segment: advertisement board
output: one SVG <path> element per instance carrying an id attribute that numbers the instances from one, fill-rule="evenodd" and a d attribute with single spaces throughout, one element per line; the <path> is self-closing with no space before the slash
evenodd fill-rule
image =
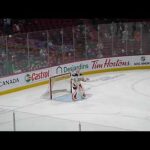
<path id="1" fill-rule="evenodd" d="M 144 66 L 150 66 L 150 56 L 148 55 L 142 55 L 138 56 L 133 56 L 117 57 L 107 58 L 97 59 L 82 61 L 66 64 L 53 67 L 39 70 L 34 71 L 20 74 L 7 77 L 3 78 L 0 78 L 0 96 L 2 92 L 7 90 L 24 86 L 42 82 L 44 81 L 48 81 L 50 76 L 53 76 L 70 72 L 73 72 L 77 69 L 75 68 L 80 68 L 81 72 L 86 72 L 91 71 L 102 70 L 120 68 L 126 68 Z"/>

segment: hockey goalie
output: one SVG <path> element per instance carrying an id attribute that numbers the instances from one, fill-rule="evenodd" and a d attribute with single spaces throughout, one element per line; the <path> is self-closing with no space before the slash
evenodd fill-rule
<path id="1" fill-rule="evenodd" d="M 77 95 L 80 95 L 81 99 L 87 98 L 86 97 L 85 91 L 82 85 L 82 82 L 85 82 L 89 80 L 88 78 L 84 78 L 82 74 L 81 75 L 80 70 L 78 67 L 74 73 L 73 72 L 71 76 L 72 84 L 72 97 L 73 101 L 76 101 L 77 99 Z"/>

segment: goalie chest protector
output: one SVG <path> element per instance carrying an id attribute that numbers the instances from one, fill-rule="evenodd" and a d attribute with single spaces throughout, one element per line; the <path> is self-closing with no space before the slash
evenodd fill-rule
<path id="1" fill-rule="evenodd" d="M 72 75 L 72 79 L 74 82 L 78 82 L 82 81 L 83 77 L 80 76 L 82 76 L 81 72 L 80 74 L 75 73 L 73 74 Z"/>

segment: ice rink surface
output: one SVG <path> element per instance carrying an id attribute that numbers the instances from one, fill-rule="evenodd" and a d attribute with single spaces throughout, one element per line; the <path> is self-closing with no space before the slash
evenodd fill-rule
<path id="1" fill-rule="evenodd" d="M 48 85 L 41 86 L 6 95 L 0 97 L 0 130 L 5 129 L 7 121 L 7 116 L 1 117 L 4 114 L 10 110 L 14 110 L 17 112 L 21 112 L 25 114 L 35 115 L 40 116 L 36 118 L 38 120 L 31 120 L 31 122 L 44 122 L 41 117 L 50 117 L 60 120 L 67 121 L 83 122 L 94 126 L 95 124 L 95 128 L 90 129 L 99 131 L 101 130 L 110 131 L 114 130 L 129 131 L 150 131 L 150 70 L 138 70 L 134 71 L 125 71 L 113 72 L 90 75 L 87 77 L 91 80 L 83 84 L 88 98 L 74 102 L 66 100 L 70 98 L 70 95 L 63 96 L 62 101 L 60 96 L 54 100 L 49 100 L 49 98 L 43 97 L 43 93 L 48 89 Z M 20 117 L 20 119 L 27 119 L 28 115 L 24 118 Z M 57 86 L 63 86 L 61 82 Z M 61 126 L 61 122 L 58 122 L 58 125 Z M 25 130 L 32 130 L 30 127 Z M 24 130 L 22 126 L 19 130 Z M 28 123 L 24 126 L 28 127 Z M 39 129 L 35 127 L 34 130 Z M 47 124 L 45 121 L 45 125 Z"/>

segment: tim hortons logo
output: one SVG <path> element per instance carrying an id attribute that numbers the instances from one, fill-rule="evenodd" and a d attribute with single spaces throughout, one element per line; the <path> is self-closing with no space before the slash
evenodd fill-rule
<path id="1" fill-rule="evenodd" d="M 124 66 L 129 66 L 129 61 L 123 61 L 119 59 L 115 60 L 117 61 L 113 61 L 110 59 L 106 59 L 104 63 L 99 63 L 99 60 L 96 60 L 92 61 L 92 69 L 105 68 L 117 67 Z"/>
<path id="2" fill-rule="evenodd" d="M 34 81 L 37 80 L 47 78 L 50 76 L 49 71 L 49 70 L 45 72 L 36 73 L 28 74 L 26 74 L 25 78 L 26 82 Z"/>

